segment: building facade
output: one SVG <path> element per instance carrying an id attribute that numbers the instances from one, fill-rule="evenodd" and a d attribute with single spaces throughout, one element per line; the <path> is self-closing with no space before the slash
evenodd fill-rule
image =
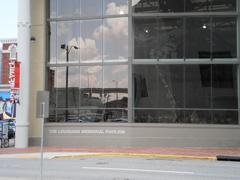
<path id="1" fill-rule="evenodd" d="M 239 11 L 240 3 L 236 0 L 200 0 L 163 0 L 129 0 L 48 0 L 44 1 L 32 0 L 31 12 L 32 16 L 31 35 L 36 41 L 30 43 L 31 48 L 30 65 L 31 69 L 38 67 L 30 76 L 30 94 L 34 96 L 37 90 L 49 90 L 50 96 L 49 117 L 46 121 L 46 144 L 51 145 L 98 145 L 121 146 L 240 146 L 240 124 L 239 111 L 240 101 L 239 54 L 240 50 L 239 27 Z M 40 125 L 34 121 L 35 106 L 31 106 L 29 111 L 30 119 L 30 142 L 35 143 L 39 141 Z M 30 103 L 35 104 L 35 98 L 31 98 Z"/>

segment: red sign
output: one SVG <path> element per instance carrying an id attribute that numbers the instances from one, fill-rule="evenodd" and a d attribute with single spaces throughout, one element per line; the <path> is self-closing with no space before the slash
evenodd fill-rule
<path id="1" fill-rule="evenodd" d="M 11 91 L 10 92 L 10 98 L 11 102 L 15 101 L 16 100 L 16 96 L 17 96 L 20 85 L 20 62 L 14 60 L 10 60 L 9 65 L 9 83 Z"/>

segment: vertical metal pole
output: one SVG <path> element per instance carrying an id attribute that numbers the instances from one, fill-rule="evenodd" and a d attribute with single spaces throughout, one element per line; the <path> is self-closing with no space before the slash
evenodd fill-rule
<path id="1" fill-rule="evenodd" d="M 66 87 L 66 92 L 65 103 L 66 107 L 64 108 L 66 108 L 65 113 L 65 122 L 68 121 L 68 108 L 67 110 L 68 106 L 68 73 L 69 69 L 68 65 L 69 57 L 69 48 L 67 44 L 66 51 L 66 60 L 67 64 L 66 69 L 66 85 L 65 89 Z"/>
<path id="2" fill-rule="evenodd" d="M 133 85 L 132 81 L 133 77 L 132 69 L 133 51 L 133 43 L 132 43 L 134 36 L 133 38 L 132 25 L 133 27 L 132 20 L 132 0 L 129 0 L 128 3 L 128 122 L 134 122 L 133 115 Z"/>
<path id="3" fill-rule="evenodd" d="M 240 15 L 239 17 L 240 9 L 240 1 L 235 2 L 237 3 L 236 11 L 238 12 L 237 21 L 237 57 L 238 61 L 237 68 L 237 89 L 238 95 L 237 93 L 238 97 L 238 123 L 240 126 Z"/>
<path id="4" fill-rule="evenodd" d="M 41 160 L 40 175 L 40 180 L 44 179 L 43 178 L 43 147 L 44 133 L 44 121 L 45 107 L 45 103 L 44 101 L 41 105 L 42 112 L 41 114 L 42 118 L 42 122 L 41 137 L 41 147 L 40 152 L 41 156 Z"/>

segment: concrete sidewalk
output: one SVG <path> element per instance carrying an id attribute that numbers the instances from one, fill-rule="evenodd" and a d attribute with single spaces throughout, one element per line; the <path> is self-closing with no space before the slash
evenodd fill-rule
<path id="1" fill-rule="evenodd" d="M 170 158 L 179 159 L 177 158 L 186 159 L 201 159 L 216 160 L 216 156 L 220 155 L 229 156 L 235 156 L 240 157 L 240 148 L 221 148 L 217 147 L 209 148 L 196 147 L 176 148 L 165 148 L 159 147 L 145 148 L 115 147 L 44 147 L 44 157 L 48 159 L 57 158 L 77 158 L 85 156 L 120 156 L 137 157 Z M 0 148 L 0 157 L 11 158 L 9 157 L 18 158 L 39 158 L 40 147 L 31 147 L 24 149 L 17 149 L 12 147 L 10 148 Z"/>

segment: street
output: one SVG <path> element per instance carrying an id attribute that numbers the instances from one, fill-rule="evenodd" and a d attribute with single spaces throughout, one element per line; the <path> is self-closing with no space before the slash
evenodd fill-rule
<path id="1" fill-rule="evenodd" d="M 240 180 L 240 162 L 229 162 L 205 160 L 183 160 L 150 158 L 130 157 L 80 157 L 82 158 L 66 159 L 44 159 L 43 166 L 43 179 L 46 180 L 162 180 L 160 179 L 169 180 L 210 180 Z M 21 180 L 35 180 L 40 178 L 40 159 L 30 159 L 8 158 L 0 158 L 0 180 L 12 180 L 16 179 Z"/>

